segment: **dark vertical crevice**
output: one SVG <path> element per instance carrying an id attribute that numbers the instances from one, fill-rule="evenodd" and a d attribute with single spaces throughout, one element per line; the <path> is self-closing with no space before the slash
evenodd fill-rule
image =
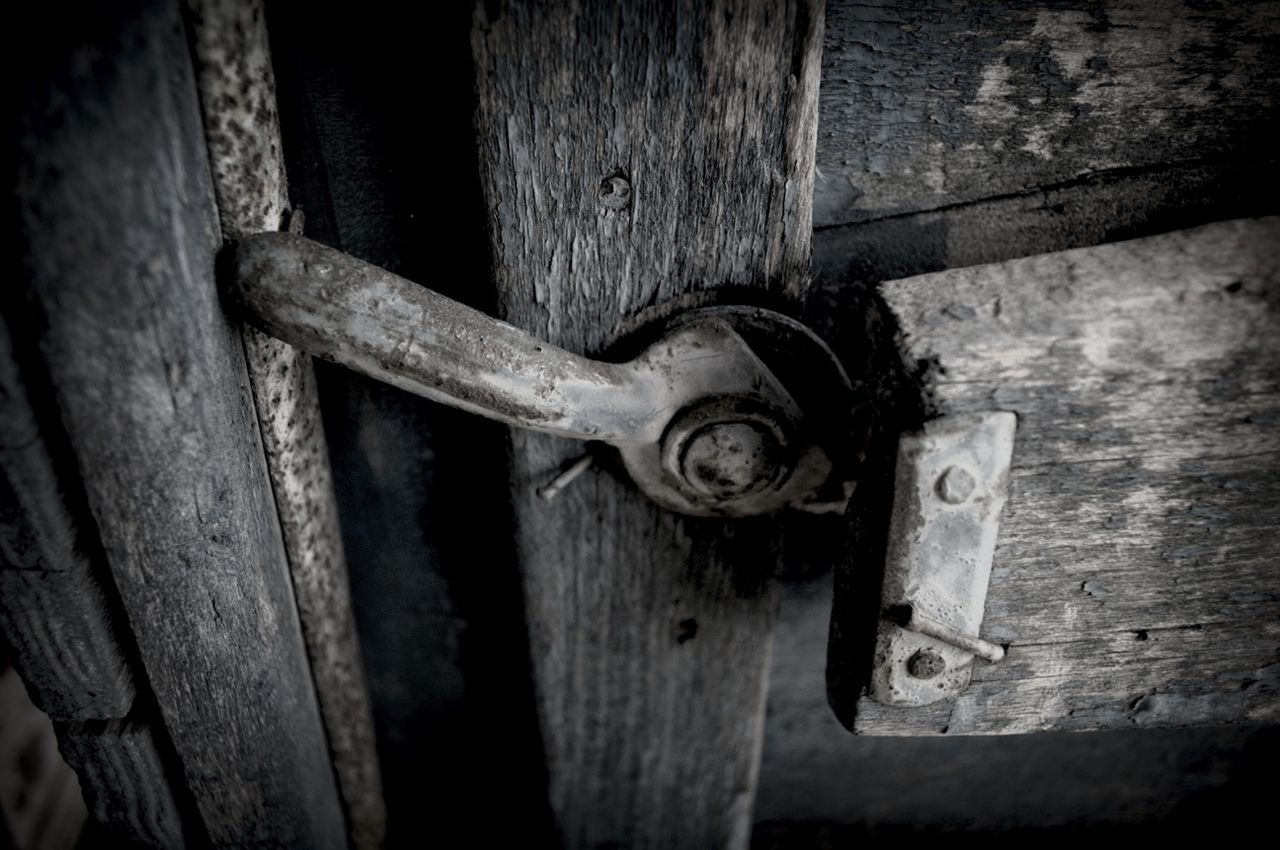
<path id="1" fill-rule="evenodd" d="M 410 846 L 465 830 L 533 847 L 551 842 L 545 767 L 530 674 L 526 620 L 511 517 L 505 429 L 322 363 L 317 374 L 351 576 L 353 599 L 370 687 L 389 817 L 389 846 Z M 281 2 L 268 9 L 291 198 L 305 213 L 306 234 L 489 313 L 496 302 L 472 121 L 474 86 L 469 43 L 471 10 L 463 4 L 441 12 L 426 31 L 411 11 L 394 4 L 368 3 L 355 15 L 318 11 L 308 4 Z M 477 827 L 472 800 L 502 799 L 503 816 Z"/>
<path id="2" fill-rule="evenodd" d="M 892 502 L 898 436 L 919 429 L 930 413 L 922 379 L 930 364 L 903 362 L 896 321 L 878 294 L 878 284 L 889 277 L 885 269 L 860 265 L 861 256 L 841 257 L 842 264 L 823 254 L 821 242 L 815 246 L 815 280 L 806 309 L 806 322 L 826 339 L 860 389 L 869 408 L 870 434 L 856 489 L 841 529 L 830 538 L 838 544 L 828 561 L 834 569 L 834 595 L 827 656 L 828 701 L 841 723 L 852 729 L 857 701 L 867 684 L 872 666 L 877 622 L 880 616 L 880 590 Z M 904 223 L 893 235 L 893 243 L 909 247 L 910 261 L 925 266 L 945 263 L 946 225 L 920 226 Z"/>

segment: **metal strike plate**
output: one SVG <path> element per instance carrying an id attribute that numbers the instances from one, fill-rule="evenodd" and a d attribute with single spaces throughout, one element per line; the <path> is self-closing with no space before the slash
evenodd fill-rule
<path id="1" fill-rule="evenodd" d="M 872 699 L 887 705 L 920 706 L 956 697 L 969 683 L 975 656 L 994 662 L 1004 657 L 1004 648 L 979 637 L 1001 512 L 1005 501 L 1017 416 L 1006 411 L 948 416 L 929 422 L 921 433 L 900 437 L 879 624 L 870 689 Z"/>

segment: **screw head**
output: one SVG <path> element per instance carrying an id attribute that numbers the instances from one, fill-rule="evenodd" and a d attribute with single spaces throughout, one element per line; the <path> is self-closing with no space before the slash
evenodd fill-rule
<path id="1" fill-rule="evenodd" d="M 757 491 L 769 485 L 777 478 L 783 463 L 783 450 L 774 434 L 761 424 L 747 421 L 732 421 L 707 425 L 690 436 L 683 448 L 680 467 L 684 479 L 697 490 L 714 499 L 731 499 Z"/>
<path id="2" fill-rule="evenodd" d="M 920 649 L 907 660 L 907 671 L 910 676 L 919 679 L 931 679 L 943 673 L 946 668 L 946 662 L 942 657 L 927 649 Z"/>
<path id="3" fill-rule="evenodd" d="M 967 470 L 957 466 L 949 466 L 936 481 L 935 490 L 941 499 L 950 504 L 960 504 L 966 501 L 972 494 L 976 485 L 974 478 Z"/>

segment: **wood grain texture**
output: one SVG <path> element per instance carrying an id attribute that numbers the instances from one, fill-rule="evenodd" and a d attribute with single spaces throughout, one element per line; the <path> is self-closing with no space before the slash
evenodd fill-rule
<path id="1" fill-rule="evenodd" d="M 1275 213 L 1280 192 L 1280 165 L 1243 158 L 1224 164 L 1171 164 L 1094 176 L 1042 187 L 1021 194 L 961 203 L 944 209 L 897 215 L 847 226 L 821 229 L 814 234 L 814 284 L 807 320 L 829 339 L 854 328 L 847 305 L 880 281 L 1141 237 L 1213 221 Z"/>
<path id="2" fill-rule="evenodd" d="M 48 28 L 52 74 L 29 90 L 20 137 L 17 200 L 32 321 L 111 570 L 152 688 L 210 842 L 215 846 L 345 846 L 346 832 L 308 666 L 252 405 L 240 340 L 219 307 L 213 273 L 219 237 L 190 60 L 176 3 L 147 0 L 127 9 L 77 8 L 74 35 Z M 56 121 L 42 105 L 57 104 Z"/>
<path id="3" fill-rule="evenodd" d="M 1131 825 L 1146 834 L 1157 826 L 1203 818 L 1217 830 L 1227 817 L 1245 820 L 1271 787 L 1268 769 L 1280 745 L 1280 730 L 1273 726 L 1225 726 L 1190 729 L 1133 729 L 1092 733 L 1046 732 L 1013 736 L 941 736 L 899 737 L 850 735 L 827 707 L 824 646 L 832 608 L 833 576 L 826 574 L 784 584 L 774 643 L 769 705 L 753 847 L 808 849 L 825 846 L 819 836 L 838 847 L 853 846 L 870 831 L 916 840 L 928 834 L 964 840 L 976 833 L 1056 830 L 1114 830 Z"/>
<path id="4" fill-rule="evenodd" d="M 1280 4 L 1123 0 L 1089 3 L 998 2 L 994 0 L 941 5 L 833 0 L 827 19 L 814 216 L 818 227 L 846 224 L 1027 191 L 1092 175 L 1167 164 L 1225 162 L 1243 156 L 1273 158 L 1280 129 L 1273 106 L 1280 86 L 1273 69 L 1280 60 Z"/>
<path id="5" fill-rule="evenodd" d="M 1020 415 L 1010 492 L 1000 534 L 982 634 L 1011 647 L 1005 662 L 975 667 L 972 685 L 955 703 L 908 710 L 859 703 L 856 731 L 877 734 L 976 734 L 1275 721 L 1280 715 L 1280 576 L 1276 570 L 1280 536 L 1280 276 L 1274 248 L 1280 238 L 1280 218 L 1228 222 L 1156 237 L 885 283 L 880 291 L 900 326 L 906 360 L 926 363 L 930 403 L 936 413 L 1005 408 Z"/>
<path id="6" fill-rule="evenodd" d="M 696 293 L 733 288 L 795 300 L 808 286 L 812 159 L 822 16 L 821 4 L 643 3 L 547 9 L 531 3 L 479 5 L 473 25 L 481 177 L 488 203 L 501 317 L 571 351 L 596 355 L 641 311 Z M 513 494 L 541 726 L 550 778 L 550 800 L 562 841 L 568 847 L 746 846 L 758 763 L 774 606 L 775 528 L 768 521 L 727 524 L 686 520 L 659 511 L 616 474 L 588 472 L 551 503 L 534 493 L 581 446 L 536 435 L 513 432 Z"/>
<path id="7" fill-rule="evenodd" d="M 85 571 L 53 572 L 0 569 L 0 633 L 9 641 L 34 701 L 51 717 L 58 720 L 121 717 L 129 712 L 135 695 L 132 673 L 121 652 L 100 587 Z"/>
<path id="8" fill-rule="evenodd" d="M 4 569 L 15 570 L 65 571 L 79 568 L 82 558 L 76 550 L 76 536 L 72 531 L 73 524 L 49 451 L 41 437 L 41 427 L 28 395 L 28 390 L 16 358 L 7 322 L 0 321 L 0 559 Z"/>
<path id="9" fill-rule="evenodd" d="M 359 649 L 337 507 L 311 357 L 247 326 L 242 331 L 257 415 L 308 656 L 354 847 L 367 850 L 380 846 L 386 834 L 386 814 L 367 687 Z M 223 237 L 231 241 L 256 233 L 281 230 L 289 205 L 272 66 L 263 3 L 238 0 L 188 0 L 197 77 Z"/>
<path id="10" fill-rule="evenodd" d="M 135 697 L 133 678 L 111 620 L 112 614 L 84 549 L 86 541 L 77 529 L 16 360 L 7 322 L 0 321 L 0 632 L 9 643 L 35 703 L 50 716 L 57 720 L 122 717 L 129 712 Z"/>
<path id="11" fill-rule="evenodd" d="M 0 321 L 0 508 L 6 544 L 0 557 L 0 629 L 47 728 L 50 747 L 61 747 L 78 775 L 78 782 L 55 752 L 43 760 L 50 777 L 60 769 L 68 774 L 70 789 L 56 791 L 59 798 L 71 796 L 71 802 L 48 800 L 33 806 L 65 807 L 54 816 L 72 819 L 63 828 L 78 833 L 85 817 L 83 795 L 91 800 L 112 802 L 92 806 L 93 824 L 104 833 L 145 846 L 184 847 L 183 819 L 171 788 L 172 760 L 167 762 L 153 744 L 159 727 L 144 677 L 139 676 L 128 628 L 119 609 L 92 522 L 87 519 L 82 492 L 67 468 L 56 468 L 52 447 L 59 438 L 44 396 L 37 400 L 28 386 L 7 321 Z M 131 737 L 146 736 L 150 755 L 125 772 L 96 769 L 117 762 L 120 751 L 133 745 L 116 737 L 126 715 Z M 75 737 L 67 730 L 83 728 L 88 723 L 98 731 L 90 737 Z M 5 714 L 1 727 L 19 719 Z M 50 837 L 58 830 L 46 824 Z M 140 812 L 150 812 L 140 824 Z"/>
<path id="12" fill-rule="evenodd" d="M 147 725 L 122 721 L 65 724 L 58 728 L 60 749 L 67 762 L 78 774 L 85 792 L 85 801 L 95 822 L 102 825 L 102 835 L 130 847 L 173 848 L 184 846 L 183 823 L 167 783 L 155 783 L 155 778 L 165 776 L 165 765 L 150 729 Z"/>

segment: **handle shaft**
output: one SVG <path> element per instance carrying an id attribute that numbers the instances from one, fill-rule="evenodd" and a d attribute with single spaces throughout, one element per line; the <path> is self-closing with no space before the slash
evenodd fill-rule
<path id="1" fill-rule="evenodd" d="M 302 350 L 427 398 L 510 424 L 567 437 L 621 443 L 634 442 L 654 417 L 664 393 L 647 370 L 634 365 L 599 362 L 556 348 L 520 330 L 405 279 L 316 242 L 286 233 L 264 233 L 245 238 L 232 249 L 230 293 L 252 324 Z"/>

